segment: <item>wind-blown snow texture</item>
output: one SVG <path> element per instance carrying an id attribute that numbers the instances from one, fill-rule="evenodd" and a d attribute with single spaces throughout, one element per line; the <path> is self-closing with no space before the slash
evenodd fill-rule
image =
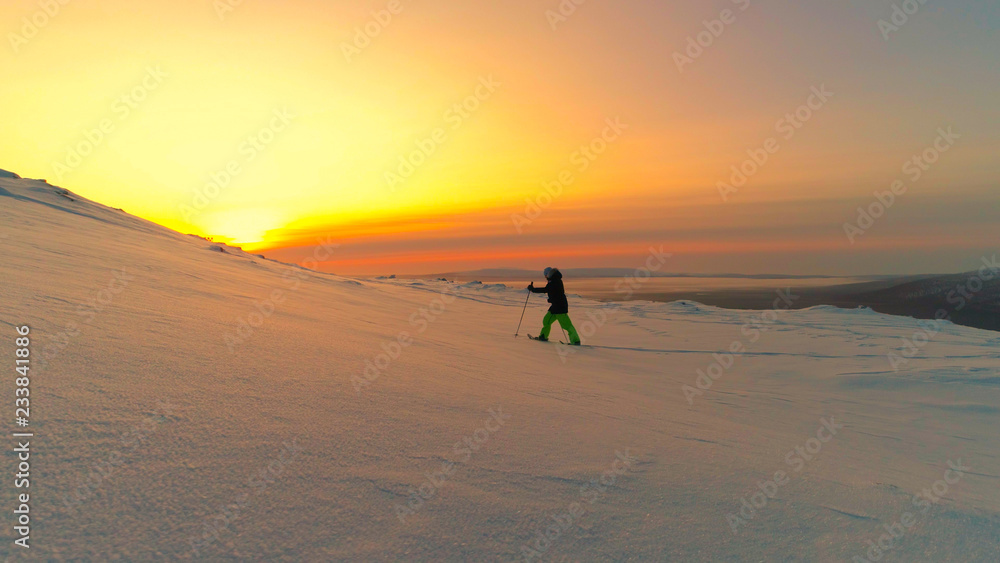
<path id="1" fill-rule="evenodd" d="M 630 561 L 786 560 L 995 561 L 1000 557 L 1000 433 L 1000 339 L 996 333 L 857 310 L 729 311 L 692 303 L 603 305 L 571 296 L 571 315 L 590 347 L 574 349 L 512 337 L 525 295 L 521 289 L 437 281 L 352 280 L 271 261 L 157 226 L 44 183 L 5 175 L 0 180 L 1 359 L 13 366 L 15 325 L 32 326 L 32 529 L 30 553 L 13 545 L 13 456 L 9 450 L 0 498 L 7 537 L 0 550 L 14 560 L 130 560 L 474 561 L 545 560 Z M 528 331 L 537 332 L 546 303 L 535 297 L 524 320 Z M 13 420 L 14 377 L 10 367 L 1 389 Z M 916 354 L 904 355 L 902 339 L 917 336 Z M 906 361 L 895 371 L 886 356 L 893 351 Z M 730 357 L 724 353 L 741 343 L 746 351 Z M 318 258 L 337 248 L 317 246 Z"/>

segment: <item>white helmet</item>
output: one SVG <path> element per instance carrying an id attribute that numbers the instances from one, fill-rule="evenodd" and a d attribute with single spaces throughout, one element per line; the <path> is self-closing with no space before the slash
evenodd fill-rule
<path id="1" fill-rule="evenodd" d="M 553 269 L 552 267 L 546 267 L 543 273 L 545 278 L 547 279 L 551 276 Z"/>

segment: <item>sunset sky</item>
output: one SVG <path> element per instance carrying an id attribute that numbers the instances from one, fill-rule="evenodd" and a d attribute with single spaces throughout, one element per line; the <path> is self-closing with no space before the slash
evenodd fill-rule
<path id="1" fill-rule="evenodd" d="M 16 0 L 0 4 L 5 43 L 0 57 L 0 167 L 50 183 L 183 232 L 215 237 L 288 262 L 309 257 L 317 240 L 330 236 L 342 244 L 324 270 L 350 274 L 431 273 L 490 267 L 640 267 L 652 245 L 673 252 L 670 271 L 820 274 L 927 273 L 971 269 L 1000 242 L 1000 8 L 994 0 L 932 0 L 891 29 L 894 2 L 879 0 L 833 2 L 589 0 L 558 17 L 559 0 L 450 1 L 72 0 L 66 4 Z M 899 179 L 907 190 L 852 244 L 844 229 Z M 722 198 L 719 188 L 750 155 L 769 155 L 739 189 Z M 906 162 L 936 145 L 931 166 Z M 700 35 L 710 46 L 689 51 Z"/>

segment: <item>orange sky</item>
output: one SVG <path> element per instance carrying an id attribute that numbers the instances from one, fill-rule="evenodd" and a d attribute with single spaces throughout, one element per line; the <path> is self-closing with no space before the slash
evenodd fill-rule
<path id="1" fill-rule="evenodd" d="M 0 56 L 6 78 L 0 85 L 0 168 L 48 180 L 90 198 L 185 232 L 211 236 L 293 262 L 309 256 L 315 239 L 332 236 L 341 241 L 340 253 L 322 268 L 343 273 L 425 273 L 487 267 L 639 266 L 653 244 L 673 251 L 675 271 L 854 274 L 953 271 L 968 268 L 995 251 L 1000 215 L 998 192 L 998 15 L 994 4 L 974 1 L 924 7 L 896 30 L 879 26 L 891 16 L 891 4 L 853 1 L 812 7 L 757 0 L 698 2 L 588 1 L 571 14 L 553 16 L 561 3 L 530 0 L 483 3 L 444 1 L 397 2 L 125 1 L 70 2 L 46 13 L 32 0 L 0 4 L 7 44 Z M 908 190 L 852 244 L 843 228 L 898 178 Z M 929 148 L 947 127 L 959 135 L 919 177 L 903 165 Z M 733 167 L 758 168 L 725 201 L 719 194 L 719 182 L 732 183 Z"/>

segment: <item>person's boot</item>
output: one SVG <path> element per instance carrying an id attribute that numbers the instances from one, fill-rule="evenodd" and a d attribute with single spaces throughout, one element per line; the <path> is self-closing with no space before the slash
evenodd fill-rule
<path id="1" fill-rule="evenodd" d="M 535 339 L 543 342 L 548 341 L 548 338 L 546 336 L 540 335 Z"/>

